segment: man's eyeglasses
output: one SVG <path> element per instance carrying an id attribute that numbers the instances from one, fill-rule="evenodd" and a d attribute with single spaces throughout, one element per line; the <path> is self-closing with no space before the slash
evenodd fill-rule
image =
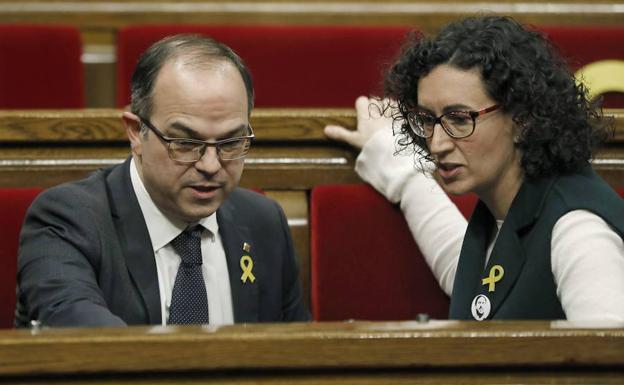
<path id="1" fill-rule="evenodd" d="M 252 140 L 255 136 L 252 127 L 248 124 L 249 135 L 225 139 L 214 142 L 210 142 L 187 138 L 175 138 L 167 137 L 148 120 L 144 118 L 139 117 L 141 123 L 146 126 L 156 134 L 161 140 L 167 144 L 169 157 L 175 161 L 185 163 L 194 163 L 200 160 L 204 154 L 208 146 L 215 147 L 217 155 L 219 159 L 225 161 L 241 159 L 248 154 Z"/>
<path id="2" fill-rule="evenodd" d="M 420 111 L 413 111 L 408 114 L 407 119 L 410 126 L 415 135 L 427 139 L 433 136 L 435 125 L 439 123 L 447 134 L 451 137 L 458 139 L 467 137 L 473 134 L 476 124 L 476 118 L 480 116 L 499 109 L 499 105 L 495 105 L 478 111 L 451 111 L 436 117 L 428 113 Z"/>

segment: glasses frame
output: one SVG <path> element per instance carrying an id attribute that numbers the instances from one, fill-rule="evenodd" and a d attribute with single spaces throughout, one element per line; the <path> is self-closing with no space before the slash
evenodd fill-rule
<path id="1" fill-rule="evenodd" d="M 499 103 L 491 106 L 478 111 L 456 110 L 447 112 L 437 117 L 423 112 L 422 114 L 426 114 L 435 118 L 430 135 L 426 136 L 423 130 L 423 135 L 420 135 L 414 127 L 416 125 L 415 116 L 420 113 L 417 111 L 410 112 L 407 117 L 408 123 L 413 133 L 419 137 L 426 139 L 433 137 L 435 127 L 438 123 L 450 138 L 459 139 L 469 137 L 474 133 L 476 126 L 476 118 L 480 116 L 496 110 L 500 107 Z M 445 125 L 442 120 L 446 116 L 459 113 L 464 113 L 470 116 L 472 120 L 472 128 L 468 134 L 459 136 L 453 134 Z"/>
<path id="2" fill-rule="evenodd" d="M 242 155 L 238 157 L 229 159 L 223 159 L 221 156 L 221 145 L 235 141 L 246 140 L 250 141 L 249 146 L 251 146 L 251 142 L 255 137 L 253 129 L 251 125 L 247 123 L 247 127 L 250 133 L 249 135 L 225 139 L 212 142 L 189 138 L 175 138 L 166 136 L 166 135 L 152 124 L 149 120 L 137 115 L 141 124 L 145 125 L 157 135 L 162 141 L 166 143 L 169 157 L 173 160 L 177 162 L 190 164 L 198 162 L 205 154 L 207 147 L 215 147 L 218 158 L 223 161 L 229 161 L 241 159 L 248 155 L 248 150 Z M 193 161 L 189 161 L 174 159 L 172 153 L 171 144 L 174 142 L 180 142 L 196 144 L 202 146 L 198 153 L 200 154 L 198 159 Z"/>

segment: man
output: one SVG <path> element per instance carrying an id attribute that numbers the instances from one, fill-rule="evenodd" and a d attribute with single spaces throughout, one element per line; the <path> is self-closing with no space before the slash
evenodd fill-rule
<path id="1" fill-rule="evenodd" d="M 301 303 L 301 292 L 292 242 L 284 214 L 276 203 L 256 193 L 237 188 L 253 134 L 248 118 L 253 105 L 253 89 L 250 74 L 240 58 L 226 46 L 207 38 L 180 34 L 163 40 L 149 48 L 141 58 L 133 75 L 131 112 L 123 113 L 123 121 L 131 144 L 132 156 L 121 165 L 96 172 L 85 180 L 55 187 L 42 194 L 29 209 L 21 235 L 18 265 L 18 300 L 16 326 L 25 326 L 33 319 L 49 326 L 118 326 L 132 324 L 156 324 L 303 321 L 309 319 L 309 313 Z"/>
<path id="2" fill-rule="evenodd" d="M 486 319 L 489 315 L 491 308 L 490 302 L 488 298 L 484 295 L 477 295 L 473 300 L 471 308 L 471 312 L 473 316 L 473 318 L 479 321 Z"/>

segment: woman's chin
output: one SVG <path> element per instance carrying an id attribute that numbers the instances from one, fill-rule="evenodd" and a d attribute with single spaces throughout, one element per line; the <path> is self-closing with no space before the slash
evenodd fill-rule
<path id="1" fill-rule="evenodd" d="M 472 191 L 466 184 L 461 181 L 457 180 L 442 180 L 441 185 L 446 192 L 450 195 L 461 195 L 466 194 L 472 192 Z"/>

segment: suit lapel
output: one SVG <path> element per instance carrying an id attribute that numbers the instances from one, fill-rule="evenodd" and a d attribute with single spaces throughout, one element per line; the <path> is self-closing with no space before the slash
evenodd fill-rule
<path id="1" fill-rule="evenodd" d="M 482 274 L 479 280 L 479 287 L 475 295 L 482 294 L 489 298 L 491 305 L 491 311 L 488 318 L 492 318 L 496 313 L 505 299 L 521 272 L 525 261 L 525 254 L 517 233 L 517 227 L 512 218 L 507 217 L 501 229 L 487 265 Z"/>
<path id="2" fill-rule="evenodd" d="M 154 254 L 146 224 L 132 186 L 129 172 L 130 158 L 120 166 L 115 168 L 107 178 L 111 199 L 111 208 L 117 231 L 125 256 L 126 264 L 130 274 L 136 285 L 147 309 L 150 324 L 160 324 L 162 321 L 158 277 Z"/>
<path id="3" fill-rule="evenodd" d="M 451 299 L 449 317 L 456 319 L 465 319 L 470 318 L 470 304 L 475 292 L 480 289 L 478 286 L 485 262 L 485 254 L 487 246 L 491 236 L 491 232 L 494 222 L 487 208 L 483 202 L 479 201 L 473 213 L 464 239 L 456 272 Z"/>
<path id="4" fill-rule="evenodd" d="M 230 282 L 233 305 L 235 323 L 254 322 L 259 322 L 259 295 L 258 282 L 252 282 L 249 278 L 244 283 L 241 278 L 243 274 L 243 270 L 241 267 L 241 258 L 246 255 L 250 256 L 252 261 L 257 262 L 253 255 L 253 244 L 249 229 L 244 226 L 237 225 L 234 219 L 234 208 L 230 198 L 221 206 L 217 212 L 217 218 L 219 225 L 219 232 L 221 236 L 226 256 Z M 251 246 L 249 252 L 243 249 L 245 242 Z M 251 272 L 257 272 L 256 267 Z"/>
<path id="5" fill-rule="evenodd" d="M 539 217 L 544 206 L 548 193 L 555 182 L 555 178 L 542 178 L 536 180 L 528 181 L 524 183 L 513 201 L 498 238 L 487 267 L 483 274 L 483 278 L 489 277 L 493 266 L 497 265 L 503 267 L 504 274 L 501 280 L 496 283 L 493 292 L 489 292 L 489 285 L 482 285 L 480 293 L 487 294 L 492 302 L 492 311 L 490 317 L 494 316 L 505 300 L 521 273 L 526 260 L 525 249 L 522 244 L 522 236 L 529 231 Z"/>

